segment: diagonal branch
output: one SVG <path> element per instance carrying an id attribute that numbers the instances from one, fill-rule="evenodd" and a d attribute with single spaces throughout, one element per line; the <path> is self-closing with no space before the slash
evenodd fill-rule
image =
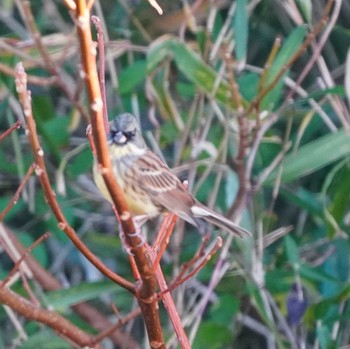
<path id="1" fill-rule="evenodd" d="M 99 270 L 107 277 L 133 293 L 135 292 L 134 285 L 117 274 L 112 271 L 96 257 L 80 239 L 73 228 L 70 226 L 59 205 L 54 191 L 51 185 L 46 169 L 44 157 L 44 152 L 42 148 L 37 134 L 35 121 L 32 114 L 31 98 L 30 91 L 27 90 L 27 85 L 26 74 L 22 64 L 18 63 L 16 67 L 16 78 L 15 82 L 18 95 L 23 108 L 24 113 L 26 120 L 26 131 L 35 159 L 35 170 L 45 194 L 45 197 L 49 206 L 57 219 L 59 228 L 64 231 L 81 253 Z"/>

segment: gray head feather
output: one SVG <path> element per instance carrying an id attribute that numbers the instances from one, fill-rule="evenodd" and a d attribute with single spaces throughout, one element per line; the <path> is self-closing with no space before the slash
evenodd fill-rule
<path id="1" fill-rule="evenodd" d="M 129 113 L 124 113 L 119 115 L 114 119 L 110 123 L 110 129 L 109 140 L 110 140 L 117 145 L 124 145 L 130 142 L 143 149 L 146 145 L 142 136 L 138 122 L 135 116 Z M 120 142 L 121 139 L 125 140 L 124 142 Z"/>

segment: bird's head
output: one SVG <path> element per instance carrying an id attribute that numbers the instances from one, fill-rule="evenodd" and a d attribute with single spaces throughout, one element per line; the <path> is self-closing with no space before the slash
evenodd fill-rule
<path id="1" fill-rule="evenodd" d="M 110 132 L 108 136 L 108 140 L 110 145 L 114 145 L 119 147 L 123 147 L 127 145 L 131 146 L 135 146 L 142 149 L 145 148 L 145 143 L 141 133 L 139 125 L 134 115 L 127 113 L 123 113 L 110 122 Z"/>

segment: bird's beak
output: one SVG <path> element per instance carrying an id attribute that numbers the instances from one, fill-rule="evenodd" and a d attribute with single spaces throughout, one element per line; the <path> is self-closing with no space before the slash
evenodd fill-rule
<path id="1" fill-rule="evenodd" d="M 121 145 L 126 143 L 127 142 L 127 138 L 126 137 L 123 133 L 124 132 L 118 131 L 113 135 L 113 143 Z"/>

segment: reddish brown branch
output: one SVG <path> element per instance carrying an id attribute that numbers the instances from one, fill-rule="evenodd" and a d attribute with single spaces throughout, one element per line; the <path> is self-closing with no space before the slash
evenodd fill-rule
<path id="1" fill-rule="evenodd" d="M 316 51 L 311 57 L 303 70 L 296 81 L 295 85 L 289 92 L 286 98 L 285 99 L 286 103 L 289 103 L 289 101 L 294 95 L 296 91 L 298 86 L 300 86 L 309 72 L 313 67 L 316 61 L 319 56 L 323 46 L 324 46 L 326 42 L 323 42 L 323 45 L 319 46 Z M 321 21 L 322 20 L 325 22 L 334 2 L 334 0 L 328 0 L 328 2 L 325 8 L 322 17 Z"/>
<path id="2" fill-rule="evenodd" d="M 0 135 L 0 142 L 15 130 L 19 128 L 21 124 L 22 123 L 18 120 L 17 122 L 8 129 Z"/>
<path id="3" fill-rule="evenodd" d="M 31 84 L 39 86 L 50 86 L 56 83 L 57 81 L 57 77 L 55 76 L 50 77 L 46 78 L 30 75 L 28 75 L 28 83 Z M 0 62 L 0 71 L 7 75 L 14 77 L 15 75 L 15 70 Z"/>
<path id="4" fill-rule="evenodd" d="M 160 289 L 162 293 L 162 301 L 172 323 L 175 332 L 179 342 L 181 349 L 191 349 L 191 346 L 183 327 L 180 317 L 178 313 L 173 299 L 171 295 L 167 290 L 169 290 L 168 286 L 162 271 L 159 264 L 158 265 L 155 271 L 158 284 Z M 157 255 L 153 248 L 149 247 L 148 251 L 155 265 L 155 258 L 156 260 Z"/>
<path id="5" fill-rule="evenodd" d="M 126 241 L 134 256 L 135 261 L 141 280 L 138 284 L 137 297 L 145 322 L 148 334 L 150 346 L 158 349 L 165 348 L 164 339 L 160 322 L 158 308 L 156 293 L 156 284 L 151 262 L 147 252 L 145 244 L 140 245 L 138 236 L 135 236 L 135 228 L 129 212 L 123 192 L 115 180 L 108 150 L 107 141 L 103 116 L 103 103 L 100 89 L 96 63 L 96 53 L 92 39 L 90 25 L 90 13 L 85 0 L 76 0 L 76 7 L 75 16 L 80 46 L 82 65 L 90 103 L 90 109 L 91 123 L 97 160 L 104 180 L 116 209 L 119 214 Z"/>
<path id="6" fill-rule="evenodd" d="M 179 274 L 170 286 L 167 291 L 170 292 L 185 282 L 201 270 L 210 260 L 217 251 L 218 249 L 222 247 L 222 241 L 221 237 L 217 237 L 214 245 L 209 252 L 205 253 L 206 244 L 208 242 L 206 238 L 204 238 L 202 243 L 196 254 L 192 260 L 182 266 L 182 268 Z"/>
<path id="7" fill-rule="evenodd" d="M 100 19 L 96 16 L 92 16 L 91 19 L 95 26 L 97 30 L 98 47 L 99 61 L 99 80 L 102 100 L 103 102 L 103 114 L 106 133 L 110 132 L 109 131 L 107 104 L 105 85 L 105 62 L 104 37 L 103 30 L 102 28 Z"/>
<path id="8" fill-rule="evenodd" d="M 93 344 L 98 343 L 103 339 L 110 336 L 118 329 L 122 326 L 129 322 L 131 320 L 141 315 L 141 311 L 139 308 L 134 310 L 127 315 L 120 319 L 114 324 L 107 327 L 96 336 Z M 125 344 L 123 344 L 123 346 L 127 343 L 131 349 L 137 349 L 138 346 L 135 342 L 134 346 L 130 346 L 130 341 L 128 338 L 128 342 L 124 340 Z"/>
<path id="9" fill-rule="evenodd" d="M 119 330 L 111 331 L 106 335 L 102 335 L 106 330 L 116 326 L 115 324 L 111 324 L 107 318 L 98 310 L 90 304 L 84 302 L 72 306 L 72 309 L 81 317 L 96 329 L 102 331 L 100 336 L 104 337 L 108 335 L 113 341 L 113 342 L 121 347 L 123 346 L 127 349 L 138 349 L 139 347 L 138 343 L 131 337 L 127 334 L 122 332 Z M 26 258 L 25 262 L 31 271 L 35 280 L 39 283 L 44 290 L 49 291 L 60 289 L 62 289 L 61 283 L 39 264 L 33 256 L 29 255 Z M 17 239 L 16 235 L 7 228 L 5 229 L 11 241 L 18 252 L 18 253 L 23 255 L 25 253 L 25 249 L 21 242 Z M 98 341 L 95 336 L 91 344 L 98 343 Z M 125 316 L 122 320 L 126 318 L 130 319 L 131 314 Z"/>
<path id="10" fill-rule="evenodd" d="M 13 197 L 9 203 L 5 208 L 0 214 L 0 221 L 3 221 L 6 215 L 14 205 L 15 205 L 19 198 L 20 194 L 24 188 L 33 172 L 35 168 L 35 164 L 32 164 L 29 168 L 21 183 Z"/>
<path id="11" fill-rule="evenodd" d="M 135 292 L 134 285 L 117 274 L 112 271 L 96 257 L 80 239 L 73 228 L 69 224 L 64 215 L 59 205 L 54 191 L 52 188 L 46 169 L 44 157 L 44 152 L 39 141 L 36 129 L 36 125 L 32 114 L 32 110 L 30 93 L 27 89 L 27 85 L 26 74 L 22 64 L 18 63 L 16 67 L 16 88 L 20 101 L 22 105 L 27 124 L 27 133 L 34 157 L 35 157 L 36 173 L 44 191 L 47 202 L 55 216 L 58 223 L 59 228 L 64 231 L 73 243 L 88 260 L 107 277 L 128 290 L 133 293 Z"/>
<path id="12" fill-rule="evenodd" d="M 89 122 L 88 113 L 80 102 L 76 100 L 74 95 L 69 89 L 66 83 L 62 78 L 59 69 L 55 63 L 51 60 L 50 55 L 43 43 L 41 35 L 37 28 L 33 14 L 31 10 L 30 2 L 25 0 L 21 0 L 23 15 L 23 19 L 29 32 L 30 32 L 33 38 L 45 64 L 45 69 L 51 73 L 56 79 L 56 84 L 66 96 L 73 105 L 77 108 L 81 115 L 85 118 L 86 122 Z"/>
<path id="13" fill-rule="evenodd" d="M 50 235 L 49 233 L 46 233 L 40 237 L 22 253 L 21 257 L 16 261 L 14 266 L 10 272 L 0 284 L 0 288 L 5 286 L 6 284 L 11 278 L 19 269 L 22 262 L 25 260 L 35 247 L 36 247 L 42 242 L 47 239 Z"/>
<path id="14" fill-rule="evenodd" d="M 171 235 L 175 225 L 177 218 L 177 216 L 173 214 L 169 213 L 168 213 L 164 219 L 157 235 L 156 241 L 154 242 L 153 247 L 152 247 L 154 251 L 158 251 L 155 259 L 153 263 L 153 270 L 156 270 L 158 267 L 162 256 L 170 240 L 170 235 Z"/>
<path id="15" fill-rule="evenodd" d="M 56 312 L 40 308 L 32 304 L 28 300 L 5 287 L 0 287 L 0 303 L 7 305 L 16 312 L 28 319 L 40 322 L 40 323 L 45 324 L 57 332 L 57 333 L 73 342 L 81 347 L 90 346 L 93 340 L 93 337 L 87 334 L 79 328 L 64 318 Z M 94 349 L 101 348 L 100 345 L 95 345 Z"/>

